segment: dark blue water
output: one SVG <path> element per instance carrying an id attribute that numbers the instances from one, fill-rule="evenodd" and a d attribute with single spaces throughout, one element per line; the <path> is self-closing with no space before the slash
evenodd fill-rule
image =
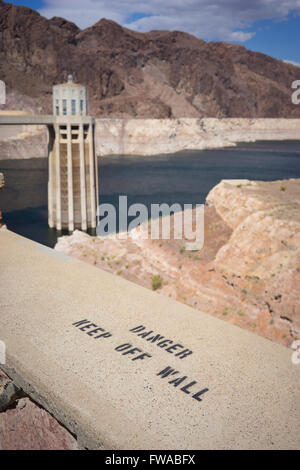
<path id="1" fill-rule="evenodd" d="M 288 178 L 300 178 L 300 141 L 287 141 L 283 142 L 258 142 L 251 144 L 240 144 L 237 148 L 197 151 L 186 151 L 168 155 L 159 155 L 148 157 L 124 156 L 99 157 L 99 168 L 100 202 L 113 203 L 117 209 L 119 195 L 128 195 L 128 205 L 136 202 L 146 204 L 149 210 L 151 203 L 169 203 L 192 204 L 203 203 L 210 189 L 224 179 L 249 179 L 269 181 Z M 6 181 L 5 189 L 0 193 L 0 206 L 3 211 L 3 218 L 9 229 L 31 239 L 53 247 L 57 238 L 57 232 L 47 227 L 47 185 L 48 175 L 46 158 L 25 160 L 0 161 L 0 171 L 4 173 Z"/>

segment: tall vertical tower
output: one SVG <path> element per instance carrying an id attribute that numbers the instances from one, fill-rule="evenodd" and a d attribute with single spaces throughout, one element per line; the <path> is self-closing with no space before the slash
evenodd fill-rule
<path id="1" fill-rule="evenodd" d="M 48 201 L 49 226 L 58 230 L 66 229 L 72 231 L 77 228 L 83 230 L 96 227 L 96 215 L 98 200 L 98 183 L 97 160 L 95 155 L 94 134 L 94 119 L 88 115 L 88 92 L 85 86 L 73 83 L 72 75 L 68 75 L 68 83 L 53 86 L 53 103 L 54 125 L 49 131 L 49 168 Z"/>

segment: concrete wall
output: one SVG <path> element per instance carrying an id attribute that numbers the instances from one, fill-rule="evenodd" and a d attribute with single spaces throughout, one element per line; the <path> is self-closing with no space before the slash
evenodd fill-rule
<path id="1" fill-rule="evenodd" d="M 6 230 L 0 230 L 0 340 L 6 344 L 6 363 L 1 366 L 32 398 L 48 410 L 79 438 L 82 445 L 89 448 L 117 449 L 295 449 L 300 447 L 299 366 L 292 363 L 290 350 L 229 324 L 93 267 L 23 238 Z"/>

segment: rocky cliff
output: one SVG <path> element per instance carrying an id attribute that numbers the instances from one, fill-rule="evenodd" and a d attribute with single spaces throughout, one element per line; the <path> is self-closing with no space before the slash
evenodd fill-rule
<path id="1" fill-rule="evenodd" d="M 239 142 L 250 142 L 258 140 L 300 140 L 300 119 L 265 119 L 229 118 L 222 119 L 210 118 L 180 118 L 178 119 L 96 119 L 95 139 L 97 155 L 102 156 L 115 154 L 154 155 L 165 153 L 172 153 L 188 149 L 206 149 L 233 146 Z"/>
<path id="2" fill-rule="evenodd" d="M 300 299 L 298 294 L 300 289 L 300 179 L 266 182 L 243 180 L 223 181 L 210 192 L 207 198 L 207 203 L 213 205 L 217 212 L 231 229 L 232 233 L 228 241 L 217 253 L 215 259 L 215 266 L 233 290 L 242 292 L 245 302 L 253 304 L 253 314 L 256 309 L 259 320 L 264 328 L 270 328 L 270 325 L 287 325 L 290 330 L 290 336 L 297 338 L 300 333 Z"/>
<path id="3" fill-rule="evenodd" d="M 48 158 L 48 133 L 45 126 L 2 126 L 2 132 L 0 132 L 0 160 L 20 159 L 41 158 Z"/>
<path id="4" fill-rule="evenodd" d="M 98 156 L 131 154 L 136 155 L 155 155 L 165 153 L 174 153 L 182 150 L 193 149 L 206 149 L 233 146 L 239 142 L 250 142 L 258 140 L 300 140 L 300 119 L 264 119 L 228 118 L 224 119 L 208 118 L 180 118 L 178 119 L 96 119 L 95 138 L 96 152 Z M 48 153 L 47 142 L 47 130 L 41 126 L 19 126 L 20 129 L 10 129 L 17 126 L 1 126 L 0 131 L 0 160 L 24 158 L 47 157 Z"/>
<path id="5" fill-rule="evenodd" d="M 57 17 L 48 20 L 29 8 L 11 5 L 0 0 L 0 76 L 6 82 L 8 91 L 7 106 L 13 109 L 24 109 L 42 113 L 51 112 L 51 100 L 52 84 L 64 82 L 68 73 L 73 72 L 75 80 L 88 85 L 91 105 L 91 114 L 97 117 L 149 117 L 153 118 L 184 117 L 271 117 L 292 118 L 300 117 L 300 107 L 291 103 L 291 83 L 299 78 L 299 68 L 282 62 L 260 53 L 249 51 L 243 46 L 212 42 L 208 43 L 186 33 L 175 31 L 152 31 L 144 34 L 131 31 L 110 20 L 102 19 L 89 28 L 81 30 L 74 24 Z"/>

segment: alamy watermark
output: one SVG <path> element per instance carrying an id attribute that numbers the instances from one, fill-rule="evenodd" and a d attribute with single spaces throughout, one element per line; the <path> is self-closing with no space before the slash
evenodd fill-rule
<path id="1" fill-rule="evenodd" d="M 2 363 L 2 365 L 6 364 L 6 344 L 2 341 L 0 339 L 0 366 Z"/>
<path id="2" fill-rule="evenodd" d="M 300 103 L 300 80 L 297 80 L 292 83 L 292 88 L 296 90 L 292 93 L 292 103 L 296 105 L 299 105 Z"/>
<path id="3" fill-rule="evenodd" d="M 0 105 L 5 105 L 6 103 L 6 87 L 5 83 L 1 80 L 0 81 Z"/>
<path id="4" fill-rule="evenodd" d="M 102 237 L 109 235 L 109 237 L 124 240 L 130 237 L 129 233 L 135 232 L 140 239 L 149 239 L 156 240 L 160 239 L 167 240 L 173 239 L 186 241 L 185 249 L 194 251 L 202 249 L 204 242 L 204 204 L 197 204 L 194 209 L 192 204 L 184 204 L 174 203 L 171 206 L 165 203 L 159 204 L 151 204 L 150 215 L 147 206 L 141 203 L 136 203 L 128 206 L 127 195 L 119 196 L 118 223 L 118 233 L 117 230 L 117 212 L 114 205 L 107 203 L 100 204 L 97 211 L 98 221 L 97 230 L 97 235 Z"/>

